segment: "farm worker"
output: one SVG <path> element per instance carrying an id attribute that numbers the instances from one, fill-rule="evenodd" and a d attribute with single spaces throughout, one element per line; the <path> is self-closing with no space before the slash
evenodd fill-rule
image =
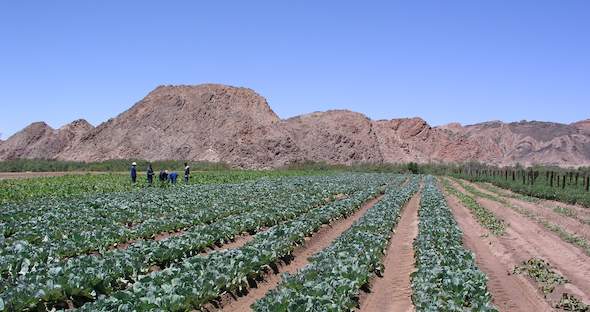
<path id="1" fill-rule="evenodd" d="M 160 170 L 159 176 L 159 180 L 161 184 L 163 184 L 167 181 L 168 177 L 168 175 L 167 170 Z"/>
<path id="2" fill-rule="evenodd" d="M 136 162 L 133 162 L 131 166 L 131 172 L 130 172 L 132 183 L 134 184 L 136 183 L 137 175 L 137 170 L 136 166 L 137 166 Z"/>
<path id="3" fill-rule="evenodd" d="M 176 171 L 172 171 L 169 175 L 170 180 L 172 184 L 176 184 L 177 179 L 178 175 Z"/>
<path id="4" fill-rule="evenodd" d="M 190 168 L 189 166 L 185 161 L 184 166 L 185 164 L 184 173 L 184 180 L 186 184 L 188 184 L 190 175 Z"/>
<path id="5" fill-rule="evenodd" d="M 149 186 L 151 186 L 153 181 L 154 171 L 153 171 L 151 163 L 149 165 L 148 163 L 147 174 L 147 181 Z"/>

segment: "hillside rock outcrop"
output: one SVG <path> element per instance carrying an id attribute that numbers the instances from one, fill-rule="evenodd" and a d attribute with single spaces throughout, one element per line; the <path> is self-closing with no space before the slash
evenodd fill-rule
<path id="1" fill-rule="evenodd" d="M 214 84 L 193 86 L 159 86 L 128 110 L 96 127 L 83 120 L 78 120 L 55 130 L 43 122 L 33 123 L 4 141 L 0 141 L 0 160 L 15 159 L 50 159 L 84 161 L 98 161 L 110 159 L 138 159 L 157 160 L 176 159 L 196 161 L 224 162 L 237 167 L 250 168 L 269 168 L 307 161 L 322 161 L 333 164 L 427 162 L 455 162 L 478 161 L 496 165 L 535 164 L 570 166 L 590 165 L 590 119 L 568 125 L 548 122 L 526 121 L 511 123 L 493 121 L 467 126 L 454 123 L 434 128 L 421 118 L 406 118 L 386 120 L 371 120 L 362 114 L 345 110 L 317 112 L 282 120 L 272 110 L 265 99 L 251 89 Z"/>
<path id="2" fill-rule="evenodd" d="M 89 132 L 93 129 L 93 126 L 83 119 L 79 119 L 58 129 L 52 128 L 44 122 L 34 122 L 9 138 L 0 145 L 0 159 L 8 160 L 13 159 L 38 159 L 55 158 L 58 154 L 76 143 Z"/>
<path id="3" fill-rule="evenodd" d="M 362 114 L 344 110 L 333 110 L 325 112 L 316 112 L 287 119 L 284 123 L 295 143 L 301 150 L 306 160 L 315 161 L 322 161 L 334 164 L 375 163 L 380 163 L 383 159 L 381 155 L 373 125 L 371 120 Z"/>
<path id="4" fill-rule="evenodd" d="M 124 113 L 100 125 L 84 137 L 80 142 L 57 154 L 55 158 L 64 160 L 95 161 L 109 159 L 128 159 L 135 158 L 152 160 L 183 159 L 198 161 L 226 162 L 240 167 L 271 167 L 283 165 L 302 156 L 298 147 L 292 140 L 290 134 L 281 126 L 281 121 L 269 106 L 264 98 L 249 89 L 208 84 L 196 86 L 160 86 Z"/>

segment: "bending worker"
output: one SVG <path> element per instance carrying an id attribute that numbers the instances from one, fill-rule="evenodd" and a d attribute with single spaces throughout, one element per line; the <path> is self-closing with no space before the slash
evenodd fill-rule
<path id="1" fill-rule="evenodd" d="M 169 173 L 169 179 L 172 184 L 176 184 L 178 175 L 176 171 L 171 171 L 173 172 Z"/>

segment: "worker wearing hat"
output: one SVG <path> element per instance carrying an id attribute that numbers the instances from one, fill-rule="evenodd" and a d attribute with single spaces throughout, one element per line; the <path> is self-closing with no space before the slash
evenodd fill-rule
<path id="1" fill-rule="evenodd" d="M 137 173 L 136 166 L 137 166 L 136 162 L 133 162 L 131 166 L 130 172 L 131 176 L 132 183 L 135 184 L 136 182 L 137 177 Z"/>
<path id="2" fill-rule="evenodd" d="M 184 180 L 187 185 L 189 183 L 190 173 L 190 168 L 188 164 L 188 163 L 185 162 L 184 165 L 185 165 L 184 172 Z"/>

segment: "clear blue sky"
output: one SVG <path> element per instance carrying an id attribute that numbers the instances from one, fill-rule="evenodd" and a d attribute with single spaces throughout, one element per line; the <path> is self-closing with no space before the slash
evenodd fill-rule
<path id="1" fill-rule="evenodd" d="M 253 88 L 267 98 L 273 109 L 282 117 L 335 108 L 345 108 L 361 112 L 374 119 L 421 116 L 434 126 L 456 121 L 466 124 L 489 120 L 547 120 L 567 123 L 590 117 L 590 1 L 586 0 L 339 1 L 2 1 L 0 9 L 0 132 L 5 138 L 34 121 L 44 120 L 55 128 L 82 116 L 95 125 L 119 114 L 160 84 L 194 84 L 213 82 Z"/>

